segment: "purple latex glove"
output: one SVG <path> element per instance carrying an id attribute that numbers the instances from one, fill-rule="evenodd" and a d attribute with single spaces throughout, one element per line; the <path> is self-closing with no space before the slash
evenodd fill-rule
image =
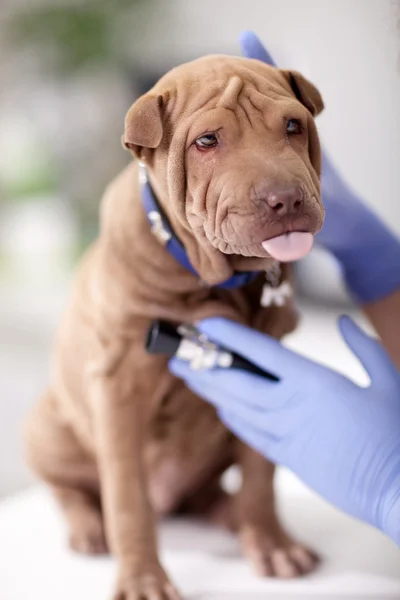
<path id="1" fill-rule="evenodd" d="M 362 304 L 379 300 L 400 289 L 400 241 L 347 184 L 339 174 L 323 149 L 322 156 L 322 197 L 326 211 L 325 222 L 322 231 L 317 235 L 318 242 L 333 254 L 340 263 L 347 286 L 357 301 Z M 241 37 L 242 54 L 248 58 L 254 58 L 275 66 L 275 63 L 258 38 L 253 32 L 244 32 Z"/>
<path id="2" fill-rule="evenodd" d="M 379 342 L 363 333 L 349 318 L 342 318 L 340 325 L 342 334 L 350 348 L 363 364 L 371 379 L 371 385 L 365 388 L 357 385 L 345 377 L 283 347 L 277 340 L 231 321 L 217 318 L 203 321 L 200 328 L 210 339 L 240 354 L 263 369 L 277 375 L 281 381 L 274 382 L 246 372 L 230 369 L 217 369 L 206 371 L 192 371 L 185 362 L 174 359 L 170 362 L 170 368 L 175 375 L 184 379 L 192 390 L 216 406 L 222 420 L 236 435 L 273 462 L 287 466 L 312 488 L 342 510 L 383 530 L 400 546 L 400 374 Z"/>

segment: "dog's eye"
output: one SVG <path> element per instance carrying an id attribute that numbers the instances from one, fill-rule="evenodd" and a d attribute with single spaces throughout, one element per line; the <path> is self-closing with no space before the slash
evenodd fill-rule
<path id="1" fill-rule="evenodd" d="M 218 139 L 216 134 L 214 133 L 210 133 L 203 135 L 196 139 L 195 142 L 196 147 L 200 149 L 207 149 L 212 148 L 218 145 Z"/>
<path id="2" fill-rule="evenodd" d="M 301 123 L 298 119 L 289 119 L 286 124 L 286 131 L 287 135 L 297 135 L 301 133 L 302 132 L 302 128 Z"/>

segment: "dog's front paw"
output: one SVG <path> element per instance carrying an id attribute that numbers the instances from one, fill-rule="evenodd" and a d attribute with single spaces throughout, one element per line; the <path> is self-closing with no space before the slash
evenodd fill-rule
<path id="1" fill-rule="evenodd" d="M 244 529 L 241 533 L 241 537 L 244 553 L 250 561 L 256 573 L 260 576 L 267 576 L 281 578 L 295 578 L 309 573 L 314 570 L 318 562 L 318 557 L 310 550 L 305 546 L 293 540 L 280 529 L 269 531 L 250 527 Z"/>
<path id="2" fill-rule="evenodd" d="M 166 574 L 160 565 L 146 567 L 137 572 L 137 570 L 133 571 L 124 571 L 120 574 L 113 600 L 181 600 L 181 596 L 169 580 Z"/>

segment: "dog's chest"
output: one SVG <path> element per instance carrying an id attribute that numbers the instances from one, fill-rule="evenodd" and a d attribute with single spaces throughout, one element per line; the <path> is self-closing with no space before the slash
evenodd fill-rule
<path id="1" fill-rule="evenodd" d="M 163 444 L 181 446 L 182 450 L 189 451 L 193 445 L 193 452 L 197 452 L 198 444 L 196 439 L 207 439 L 221 428 L 215 410 L 203 400 L 199 398 L 187 388 L 184 383 L 169 373 L 167 365 L 165 363 L 163 373 L 159 373 L 159 384 L 154 394 L 150 438 L 159 445 Z M 274 307 L 260 308 L 260 299 L 264 282 L 263 278 L 244 288 L 229 290 L 215 288 L 208 290 L 203 290 L 187 300 L 185 313 L 182 314 L 182 321 L 193 323 L 203 318 L 223 316 L 254 327 L 261 312 L 268 322 L 276 324 L 283 318 L 285 322 L 285 309 Z"/>

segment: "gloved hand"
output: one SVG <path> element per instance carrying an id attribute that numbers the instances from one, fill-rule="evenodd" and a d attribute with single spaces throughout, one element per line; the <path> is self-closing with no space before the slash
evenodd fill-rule
<path id="1" fill-rule="evenodd" d="M 322 154 L 322 198 L 327 213 L 322 231 L 317 236 L 318 241 L 337 258 L 342 268 L 346 284 L 356 300 L 362 304 L 379 300 L 400 289 L 400 241 L 347 184 L 340 176 L 324 150 Z M 255 34 L 251 32 L 245 32 L 241 37 L 242 54 L 248 58 L 255 58 L 274 66 L 273 60 Z"/>
<path id="2" fill-rule="evenodd" d="M 170 364 L 171 372 L 185 380 L 192 390 L 215 405 L 223 422 L 240 438 L 274 462 L 287 466 L 307 484 L 333 504 L 350 514 L 374 525 L 384 531 L 400 545 L 400 374 L 380 344 L 365 334 L 346 316 L 340 322 L 340 329 L 347 343 L 366 368 L 372 384 L 364 389 L 345 377 L 284 348 L 278 341 L 241 325 L 220 318 L 204 320 L 199 328 L 214 341 L 241 354 L 262 368 L 277 375 L 281 381 L 274 382 L 243 371 L 223 369 L 208 371 L 193 371 L 184 363 L 174 358 Z"/>

